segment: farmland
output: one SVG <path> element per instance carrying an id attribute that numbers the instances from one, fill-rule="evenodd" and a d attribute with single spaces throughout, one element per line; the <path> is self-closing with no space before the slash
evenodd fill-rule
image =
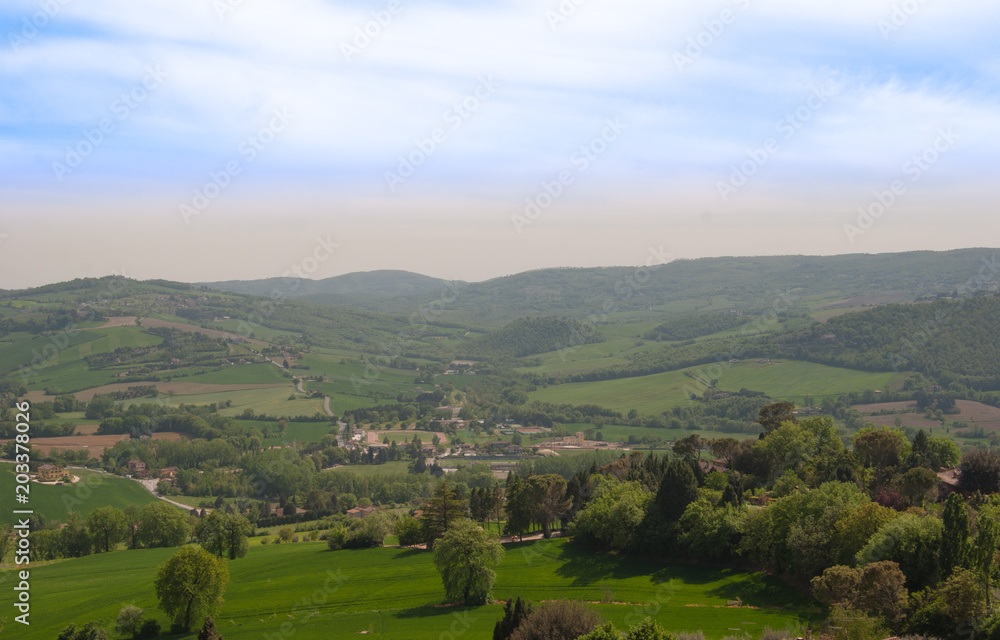
<path id="1" fill-rule="evenodd" d="M 384 548 L 380 549 L 328 551 L 324 543 L 299 543 L 251 547 L 248 557 L 229 563 L 231 579 L 218 620 L 219 631 L 229 640 L 272 637 L 290 624 L 298 640 L 352 638 L 367 630 L 384 633 L 383 637 L 410 640 L 436 639 L 457 620 L 467 621 L 471 638 L 489 637 L 501 609 L 499 605 L 471 608 L 442 607 L 444 593 L 430 553 L 415 550 Z M 566 597 L 594 603 L 611 602 L 628 604 L 591 604 L 619 626 L 650 614 L 671 630 L 700 629 L 712 640 L 731 634 L 728 629 L 745 625 L 756 634 L 765 628 L 796 628 L 811 615 L 810 601 L 768 576 L 731 570 L 659 565 L 636 559 L 623 559 L 578 549 L 562 540 L 508 544 L 505 562 L 498 569 L 493 595 L 500 600 L 517 594 L 538 601 Z M 26 640 L 48 640 L 71 622 L 81 623 L 96 619 L 112 621 L 123 604 L 132 602 L 145 609 L 166 628 L 168 620 L 157 608 L 152 583 L 156 568 L 177 549 L 120 551 L 61 562 L 32 569 L 32 626 L 20 636 Z M 739 597 L 747 606 L 727 609 L 726 602 Z"/>
<path id="2" fill-rule="evenodd" d="M 65 522 L 70 511 L 77 511 L 84 517 L 97 508 L 105 506 L 113 506 L 121 509 L 130 504 L 144 505 L 158 500 L 138 482 L 94 471 L 78 469 L 67 469 L 67 473 L 80 477 L 81 481 L 74 485 L 46 485 L 35 483 L 30 484 L 30 499 L 33 511 L 44 515 L 50 521 Z M 13 491 L 8 489 L 14 485 L 14 475 L 11 465 L 0 463 L 0 486 L 4 487 L 4 491 L 0 492 L 0 509 L 9 514 L 15 508 Z"/>
<path id="3" fill-rule="evenodd" d="M 742 388 L 763 392 L 775 399 L 803 403 L 805 395 L 811 395 L 818 401 L 825 397 L 832 397 L 846 392 L 890 388 L 901 383 L 904 374 L 864 372 L 805 362 L 785 361 L 763 364 L 747 361 L 732 364 L 725 363 L 651 375 L 602 381 L 555 385 L 540 389 L 531 394 L 531 399 L 546 402 L 580 404 L 593 403 L 623 412 L 633 408 L 645 414 L 655 414 L 687 402 L 689 392 L 702 392 L 706 388 L 684 372 L 717 380 L 717 389 L 736 392 Z"/>

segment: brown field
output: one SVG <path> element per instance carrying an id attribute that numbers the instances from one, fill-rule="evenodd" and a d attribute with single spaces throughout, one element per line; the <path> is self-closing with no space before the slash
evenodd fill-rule
<path id="1" fill-rule="evenodd" d="M 98 457 L 107 448 L 113 447 L 117 442 L 130 438 L 126 433 L 116 435 L 80 435 L 64 437 L 32 438 L 31 443 L 33 449 L 45 454 L 53 448 L 78 451 L 85 450 L 93 457 Z M 153 434 L 152 439 L 157 440 L 179 440 L 186 437 L 179 433 L 173 432 L 158 432 Z"/>
<path id="2" fill-rule="evenodd" d="M 905 426 L 928 429 L 942 427 L 938 421 L 925 419 L 922 412 L 916 413 L 916 402 L 905 402 L 901 402 L 858 405 L 853 406 L 865 416 L 872 416 L 871 421 L 877 425 L 884 425 L 893 426 L 896 415 L 873 415 L 884 409 L 895 410 Z M 974 401 L 962 400 L 957 400 L 956 405 L 961 411 L 957 414 L 948 414 L 944 417 L 949 423 L 953 421 L 975 422 L 985 430 L 1000 430 L 1000 408 L 994 407 Z"/>
<path id="3" fill-rule="evenodd" d="M 150 382 L 116 383 L 77 392 L 73 394 L 79 401 L 88 401 L 96 395 L 124 391 L 133 386 L 155 386 L 161 394 L 172 393 L 179 395 L 191 395 L 279 387 L 286 386 L 287 383 L 249 384 L 217 384 L 177 381 L 151 383 Z M 31 402 L 41 402 L 52 399 L 43 392 L 45 391 L 29 391 L 26 397 Z M 149 401 L 155 401 L 151 397 Z"/>
<path id="4" fill-rule="evenodd" d="M 248 338 L 232 333 L 220 330 L 206 329 L 195 325 L 161 320 L 152 318 L 142 318 L 142 327 L 155 328 L 164 327 L 177 329 L 183 331 L 199 333 L 215 338 L 219 338 L 245 342 L 261 346 L 272 346 L 267 342 L 253 338 Z M 126 326 L 136 326 L 136 317 L 115 317 L 109 318 L 107 323 L 102 328 Z"/>

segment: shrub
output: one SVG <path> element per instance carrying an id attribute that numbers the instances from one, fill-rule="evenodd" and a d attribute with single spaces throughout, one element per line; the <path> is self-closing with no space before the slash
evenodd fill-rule
<path id="1" fill-rule="evenodd" d="M 116 620 L 115 630 L 120 636 L 131 637 L 135 637 L 141 627 L 144 613 L 144 610 L 131 604 L 123 606 Z"/>
<path id="2" fill-rule="evenodd" d="M 161 629 L 159 622 L 153 619 L 149 619 L 144 621 L 136 637 L 139 640 L 145 640 L 150 638 L 154 638 L 160 635 Z"/>
<path id="3" fill-rule="evenodd" d="M 278 532 L 278 536 L 282 542 L 290 542 L 294 533 L 291 527 L 286 526 L 280 528 Z"/>
<path id="4" fill-rule="evenodd" d="M 603 623 L 602 617 L 582 603 L 561 600 L 543 605 L 527 617 L 523 621 L 510 637 L 510 640 L 574 640 L 589 633 Z"/>
<path id="5" fill-rule="evenodd" d="M 342 524 L 327 532 L 326 540 L 330 550 L 337 550 L 343 548 L 348 538 L 348 531 Z"/>

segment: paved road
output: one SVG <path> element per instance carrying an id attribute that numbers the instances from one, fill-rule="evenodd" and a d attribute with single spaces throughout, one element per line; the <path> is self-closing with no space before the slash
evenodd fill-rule
<path id="1" fill-rule="evenodd" d="M 141 484 L 155 496 L 161 500 L 188 511 L 189 511 L 194 507 L 174 501 L 160 495 L 156 489 L 159 479 L 140 479 L 134 478 L 132 479 Z M 206 513 L 213 511 L 213 509 L 205 509 Z"/>
<path id="2" fill-rule="evenodd" d="M 337 438 L 338 447 L 345 447 L 344 440 L 344 432 L 347 426 L 345 422 L 338 421 L 338 425 L 339 429 L 338 433 Z"/>
<path id="3" fill-rule="evenodd" d="M 300 378 L 297 381 L 297 387 L 299 392 L 305 394 L 306 392 L 303 386 L 303 382 Z M 329 410 L 328 408 L 327 406 L 327 410 Z"/>

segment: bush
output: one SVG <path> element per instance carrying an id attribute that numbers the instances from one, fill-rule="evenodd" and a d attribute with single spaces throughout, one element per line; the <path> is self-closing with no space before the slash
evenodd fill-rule
<path id="1" fill-rule="evenodd" d="M 278 535 L 282 542 L 290 542 L 294 533 L 292 528 L 287 526 L 279 528 Z"/>
<path id="2" fill-rule="evenodd" d="M 343 548 L 348 539 L 348 531 L 342 524 L 327 532 L 326 538 L 329 550 L 337 550 Z"/>
<path id="3" fill-rule="evenodd" d="M 161 629 L 159 622 L 153 619 L 149 619 L 144 621 L 136 637 L 139 640 L 144 640 L 150 638 L 154 638 L 160 635 Z"/>
<path id="4" fill-rule="evenodd" d="M 320 534 L 319 530 L 312 530 L 308 535 L 310 541 L 315 541 L 319 538 Z"/>
<path id="5" fill-rule="evenodd" d="M 296 543 L 300 541 L 300 536 L 297 534 L 296 534 L 292 536 L 291 541 L 292 542 Z"/>
<path id="6" fill-rule="evenodd" d="M 418 520 L 409 515 L 402 515 L 394 524 L 394 532 L 398 539 L 401 546 L 411 546 L 423 542 L 422 528 Z"/>
<path id="7" fill-rule="evenodd" d="M 121 636 L 130 637 L 135 637 L 141 628 L 144 610 L 131 604 L 122 607 L 116 621 L 115 631 Z"/>
<path id="8" fill-rule="evenodd" d="M 149 619 L 144 621 L 136 637 L 139 640 L 143 640 L 159 636 L 161 632 L 161 628 L 159 622 L 153 619 Z"/>
<path id="9" fill-rule="evenodd" d="M 561 600 L 543 605 L 527 617 L 523 621 L 510 637 L 510 640 L 574 640 L 589 633 L 603 623 L 602 617 L 582 603 Z"/>

